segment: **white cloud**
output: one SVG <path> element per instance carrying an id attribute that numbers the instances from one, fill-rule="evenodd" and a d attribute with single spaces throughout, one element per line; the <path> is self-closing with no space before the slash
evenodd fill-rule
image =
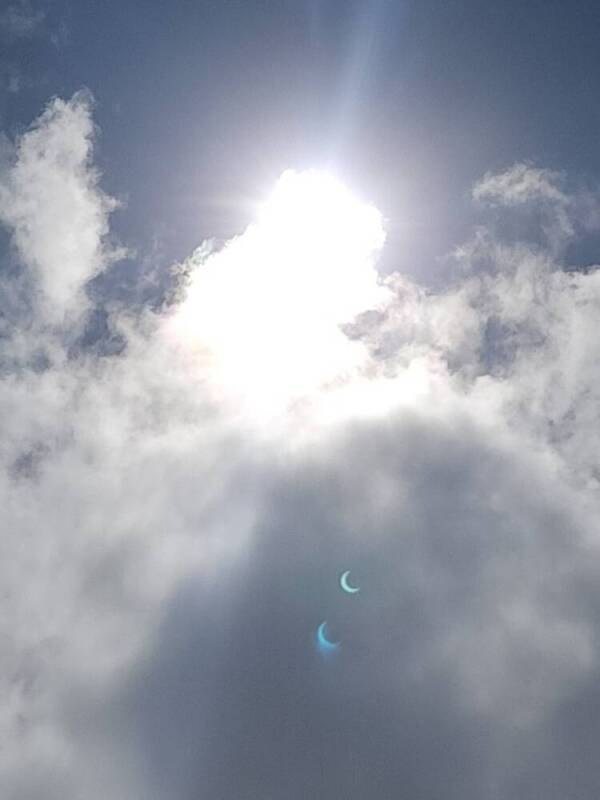
<path id="1" fill-rule="evenodd" d="M 225 389 L 230 402 L 234 402 L 255 424 L 260 421 L 272 427 L 275 419 L 293 405 L 311 400 L 321 387 L 359 370 L 365 361 L 362 345 L 348 340 L 339 327 L 353 318 L 359 311 L 384 302 L 391 294 L 378 281 L 374 263 L 384 241 L 383 221 L 377 210 L 356 200 L 336 179 L 313 172 L 299 173 L 288 171 L 280 178 L 272 194 L 248 229 L 215 253 L 200 248 L 183 267 L 189 278 L 183 301 L 175 309 L 167 325 L 170 334 L 179 346 L 206 354 L 200 368 L 211 375 L 211 383 Z"/>
<path id="2" fill-rule="evenodd" d="M 473 188 L 472 198 L 486 208 L 513 210 L 513 225 L 523 233 L 535 236 L 536 228 L 541 228 L 544 250 L 549 245 L 555 257 L 559 257 L 567 244 L 581 231 L 598 230 L 599 208 L 597 195 L 582 186 L 577 187 L 571 191 L 567 190 L 566 176 L 556 171 L 535 167 L 519 161 L 506 170 L 495 173 L 487 172 Z"/>
<path id="3" fill-rule="evenodd" d="M 473 197 L 477 200 L 495 204 L 518 205 L 532 201 L 548 200 L 564 204 L 568 203 L 568 198 L 558 186 L 560 175 L 552 170 L 535 168 L 523 163 L 517 163 L 505 171 L 497 173 L 486 173 L 473 189 Z"/>
<path id="4" fill-rule="evenodd" d="M 70 102 L 55 100 L 20 142 L 0 187 L 0 210 L 27 280 L 6 279 L 0 390 L 0 588 L 0 765 L 3 798 L 186 798 L 206 789 L 215 797 L 245 797 L 236 779 L 274 796 L 285 783 L 273 764 L 278 761 L 313 796 L 310 737 L 344 708 L 352 718 L 346 735 L 369 719 L 370 731 L 346 744 L 366 761 L 345 794 L 353 800 L 375 780 L 395 782 L 398 762 L 409 776 L 448 723 L 453 742 L 470 754 L 483 723 L 503 746 L 465 764 L 467 775 L 521 769 L 509 732 L 519 730 L 536 740 L 545 720 L 599 669 L 593 605 L 581 588 L 597 579 L 599 376 L 595 355 L 600 273 L 564 273 L 549 250 L 501 242 L 488 230 L 461 249 L 465 280 L 437 295 L 396 274 L 382 285 L 374 266 L 385 235 L 379 213 L 326 184 L 327 201 L 317 209 L 295 204 L 314 176 L 287 174 L 288 201 L 254 223 L 217 253 L 202 247 L 187 261 L 180 299 L 167 312 L 135 315 L 113 310 L 110 323 L 126 341 L 123 353 L 106 359 L 66 350 L 87 306 L 85 284 L 114 257 L 106 244 L 112 200 L 102 193 L 91 157 L 93 129 L 88 99 L 78 95 Z M 572 208 L 550 173 L 521 167 L 484 179 L 474 194 L 493 203 L 548 202 Z M 311 625 L 331 613 L 349 653 L 332 681 L 315 675 L 310 646 Z M 364 589 L 348 617 L 324 587 L 338 568 L 363 569 Z M 339 781 L 347 773 L 348 749 L 330 744 L 325 747 Z M 441 760 L 424 782 L 453 774 L 457 763 Z M 448 788 L 448 799 L 482 796 Z M 263 738 L 281 760 L 256 745 Z"/>
<path id="5" fill-rule="evenodd" d="M 121 253 L 111 251 L 105 240 L 108 229 L 108 215 L 118 205 L 98 188 L 98 174 L 91 164 L 94 131 L 88 94 L 79 93 L 68 103 L 57 98 L 51 103 L 35 125 L 18 140 L 16 147 L 14 163 L 4 180 L 0 193 L 0 220 L 12 230 L 13 239 L 23 265 L 33 278 L 34 302 L 41 317 L 55 324 L 63 324 L 66 318 L 79 315 L 86 306 L 84 291 L 85 284 Z"/>

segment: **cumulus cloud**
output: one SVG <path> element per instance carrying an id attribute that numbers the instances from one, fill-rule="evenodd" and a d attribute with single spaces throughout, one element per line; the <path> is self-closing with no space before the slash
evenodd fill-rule
<path id="1" fill-rule="evenodd" d="M 112 307 L 108 324 L 124 344 L 118 354 L 100 356 L 72 342 L 91 307 L 85 285 L 114 258 L 107 221 L 116 203 L 102 193 L 91 155 L 93 128 L 89 99 L 79 95 L 69 101 L 55 100 L 18 143 L 1 178 L 0 211 L 14 243 L 5 265 L 0 390 L 1 609 L 0 614 L 0 779 L 3 798 L 240 798 L 334 796 L 530 800 L 571 796 L 565 776 L 578 769 L 577 798 L 595 798 L 598 770 L 588 742 L 595 739 L 598 665 L 597 467 L 598 391 L 594 326 L 600 300 L 599 273 L 564 271 L 553 245 L 501 239 L 495 222 L 455 252 L 463 276 L 456 285 L 435 294 L 398 274 L 380 281 L 374 264 L 385 239 L 379 212 L 345 194 L 334 180 L 321 183 L 325 201 L 313 208 L 315 174 L 287 174 L 249 228 L 218 251 L 205 244 L 178 267 L 179 289 L 169 307 L 153 314 Z M 552 173 L 519 166 L 486 178 L 474 189 L 475 199 L 506 207 L 548 203 L 571 216 L 575 207 Z M 342 644 L 337 658 L 324 663 L 313 645 L 314 629 L 324 618 Z M 335 584 L 342 569 L 352 569 L 361 594 L 345 598 Z"/>
<path id="2" fill-rule="evenodd" d="M 108 215 L 117 205 L 115 200 L 106 196 L 98 187 L 98 174 L 91 164 L 93 136 L 94 131 L 90 110 L 90 97 L 85 93 L 79 93 L 68 103 L 58 99 L 53 101 L 34 126 L 16 142 L 14 162 L 4 178 L 0 194 L 0 219 L 10 230 L 23 269 L 30 274 L 32 301 L 39 315 L 52 323 L 61 323 L 67 316 L 80 313 L 85 306 L 83 286 L 120 253 L 111 251 L 104 240 L 108 230 Z"/>
<path id="3" fill-rule="evenodd" d="M 339 327 L 366 307 L 381 305 L 390 295 L 389 290 L 378 283 L 375 262 L 385 239 L 382 216 L 372 207 L 358 201 L 335 179 L 315 172 L 295 173 L 289 170 L 280 179 L 272 194 L 257 213 L 257 218 L 242 235 L 231 240 L 218 253 L 201 246 L 182 268 L 188 278 L 184 297 L 167 322 L 171 338 L 205 354 L 203 369 L 211 372 L 211 384 L 220 386 L 241 411 L 271 424 L 281 410 L 289 411 L 291 403 L 309 400 L 318 388 L 359 370 L 364 360 L 363 346 L 349 340 Z"/>

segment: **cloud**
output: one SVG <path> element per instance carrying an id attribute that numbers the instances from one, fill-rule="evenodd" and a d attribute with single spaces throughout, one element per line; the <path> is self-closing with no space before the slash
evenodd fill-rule
<path id="1" fill-rule="evenodd" d="M 108 216 L 117 206 L 116 201 L 106 196 L 98 187 L 99 174 L 91 165 L 93 133 L 89 95 L 80 92 L 68 103 L 58 99 L 52 102 L 34 126 L 16 142 L 14 162 L 5 176 L 0 194 L 0 220 L 11 230 L 14 244 L 25 273 L 30 275 L 32 300 L 38 314 L 51 323 L 60 324 L 67 316 L 81 313 L 86 305 L 83 286 L 120 254 L 107 246 Z"/>
<path id="2" fill-rule="evenodd" d="M 74 797 L 179 800 L 201 796 L 231 798 L 334 796 L 481 799 L 595 798 L 598 775 L 595 753 L 598 661 L 598 389 L 595 325 L 600 297 L 599 271 L 565 271 L 553 243 L 501 237 L 496 218 L 454 253 L 462 278 L 436 294 L 398 274 L 380 281 L 374 266 L 385 232 L 380 214 L 325 182 L 326 201 L 315 211 L 305 197 L 316 175 L 287 174 L 282 184 L 295 211 L 280 218 L 281 204 L 219 250 L 205 244 L 175 270 L 179 286 L 169 306 L 155 313 L 108 305 L 108 331 L 123 343 L 118 352 L 101 355 L 79 336 L 94 309 L 86 285 L 116 257 L 107 222 L 116 202 L 102 192 L 92 159 L 93 127 L 90 98 L 79 94 L 69 101 L 55 100 L 15 145 L 2 172 L 0 212 L 14 244 L 4 263 L 0 360 L 0 504 L 3 516 L 0 567 L 0 787 L 7 800 Z M 479 183 L 475 198 L 509 210 L 556 207 L 572 215 L 578 207 L 552 173 L 517 167 Z M 313 645 L 314 631 L 324 618 L 342 644 L 337 659 L 324 663 Z M 350 599 L 336 585 L 343 569 L 351 569 L 362 591 Z"/>
<path id="3" fill-rule="evenodd" d="M 45 12 L 37 7 L 37 9 L 27 0 L 19 0 L 8 5 L 5 10 L 0 16 L 0 28 L 9 38 L 16 39 L 28 38 L 36 34 L 42 25 L 45 19 Z"/>
<path id="4" fill-rule="evenodd" d="M 567 176 L 557 171 L 535 167 L 519 161 L 507 169 L 496 173 L 487 172 L 475 185 L 472 192 L 473 199 L 484 208 L 496 210 L 499 227 L 495 233 L 501 240 L 510 237 L 528 241 L 530 246 L 535 241 L 544 252 L 549 248 L 554 259 L 564 259 L 565 248 L 579 237 L 598 230 L 600 217 L 598 194 L 582 184 L 569 185 Z"/>
<path id="5" fill-rule="evenodd" d="M 211 374 L 211 383 L 223 387 L 228 398 L 251 417 L 254 424 L 261 420 L 270 425 L 282 410 L 313 397 L 318 388 L 360 368 L 363 355 L 363 346 L 347 339 L 339 325 L 352 319 L 360 309 L 385 302 L 390 292 L 378 282 L 374 264 L 385 239 L 382 216 L 372 207 L 358 201 L 334 178 L 314 172 L 296 173 L 290 170 L 281 176 L 271 196 L 262 206 L 255 220 L 242 235 L 227 242 L 219 252 L 200 247 L 181 269 L 188 277 L 184 297 L 169 320 L 168 329 L 173 339 L 207 354 L 202 368 Z"/>
<path id="6" fill-rule="evenodd" d="M 473 198 L 477 201 L 491 207 L 516 210 L 516 219 L 529 230 L 536 227 L 536 221 L 543 234 L 545 245 L 549 244 L 556 254 L 574 237 L 574 223 L 577 216 L 575 198 L 564 191 L 564 176 L 552 170 L 536 168 L 524 163 L 517 163 L 508 169 L 498 173 L 487 173 L 473 188 Z"/>
<path id="7" fill-rule="evenodd" d="M 473 190 L 473 197 L 477 200 L 495 204 L 510 205 L 518 205 L 533 201 L 552 201 L 565 205 L 568 201 L 568 196 L 557 186 L 561 176 L 552 170 L 535 168 L 523 163 L 517 163 L 508 169 L 498 173 L 487 173 L 475 186 Z"/>

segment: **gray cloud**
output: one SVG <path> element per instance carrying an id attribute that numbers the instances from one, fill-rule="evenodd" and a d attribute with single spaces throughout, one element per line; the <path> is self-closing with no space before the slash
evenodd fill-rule
<path id="1" fill-rule="evenodd" d="M 432 426 L 431 418 L 418 416 L 359 426 L 336 442 L 327 442 L 310 462 L 276 475 L 267 511 L 259 523 L 251 560 L 207 585 L 201 576 L 181 587 L 147 656 L 114 702 L 134 719 L 149 797 L 192 797 L 202 790 L 212 796 L 257 798 L 269 793 L 292 798 L 335 793 L 356 799 L 370 789 L 378 797 L 393 797 L 400 787 L 411 798 L 444 792 L 446 797 L 511 796 L 511 781 L 527 764 L 526 757 L 549 716 L 568 701 L 573 688 L 595 673 L 593 620 L 582 607 L 573 609 L 573 575 L 586 572 L 574 545 L 581 533 L 572 526 L 569 492 L 549 484 L 543 464 L 495 441 L 464 419 L 447 419 Z M 343 644 L 336 660 L 321 661 L 311 641 L 318 623 L 325 617 Z M 335 586 L 343 567 L 352 567 L 363 588 L 360 596 L 349 600 Z M 383 504 L 380 486 L 386 481 L 394 490 Z"/>
<path id="2" fill-rule="evenodd" d="M 355 315 L 358 294 L 344 296 L 343 271 L 336 280 L 335 331 L 327 327 L 327 296 L 319 297 L 323 352 L 353 353 L 342 372 L 297 396 L 277 395 L 277 416 L 257 425 L 222 388 L 208 343 L 175 336 L 180 320 L 194 320 L 193 300 L 201 286 L 204 308 L 219 303 L 213 327 L 232 356 L 274 381 L 294 372 L 275 340 L 278 326 L 310 314 L 311 274 L 302 276 L 299 294 L 282 290 L 262 314 L 273 326 L 262 339 L 252 339 L 252 316 L 235 293 L 250 255 L 265 253 L 253 227 L 218 254 L 198 250 L 179 271 L 186 277 L 169 309 L 154 314 L 108 308 L 107 329 L 124 343 L 112 356 L 85 349 L 80 334 L 93 308 L 86 284 L 114 258 L 107 220 L 116 203 L 102 193 L 92 158 L 93 128 L 90 102 L 78 95 L 72 101 L 55 101 L 18 143 L 1 178 L 0 209 L 14 244 L 3 279 L 0 403 L 0 505 L 3 517 L 0 566 L 0 786 L 8 800 L 81 797 L 165 800 L 342 797 L 532 800 L 538 796 L 595 798 L 599 773 L 595 758 L 599 608 L 596 521 L 598 517 L 596 317 L 600 295 L 599 272 L 564 272 L 554 245 L 501 239 L 496 221 L 453 254 L 464 275 L 457 285 L 435 294 L 396 274 L 382 287 L 369 282 L 379 229 L 371 211 L 363 261 L 353 262 L 353 283 L 372 297 L 362 314 L 338 328 L 348 297 Z M 496 205 L 577 208 L 552 173 L 520 167 L 484 179 L 474 194 Z M 324 661 L 314 647 L 314 632 L 324 618 L 343 643 L 335 659 Z M 336 587 L 340 571 L 351 568 L 362 589 L 350 599 Z M 246 282 L 242 299 L 260 302 L 276 284 Z M 286 347 L 299 348 L 295 327 L 280 331 Z M 262 396 L 245 383 L 243 401 Z"/>

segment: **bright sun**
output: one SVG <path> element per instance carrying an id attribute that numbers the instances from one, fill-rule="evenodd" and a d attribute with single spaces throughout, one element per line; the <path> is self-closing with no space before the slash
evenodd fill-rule
<path id="1" fill-rule="evenodd" d="M 314 171 L 303 172 L 285 171 L 249 228 L 218 252 L 207 255 L 198 250 L 187 296 L 172 320 L 178 339 L 205 351 L 213 382 L 265 415 L 309 394 L 355 369 L 364 355 L 362 347 L 342 334 L 340 325 L 353 319 L 360 312 L 380 304 L 387 296 L 387 291 L 378 281 L 374 263 L 385 239 L 382 216 L 374 207 L 360 202 L 334 176 Z"/>

